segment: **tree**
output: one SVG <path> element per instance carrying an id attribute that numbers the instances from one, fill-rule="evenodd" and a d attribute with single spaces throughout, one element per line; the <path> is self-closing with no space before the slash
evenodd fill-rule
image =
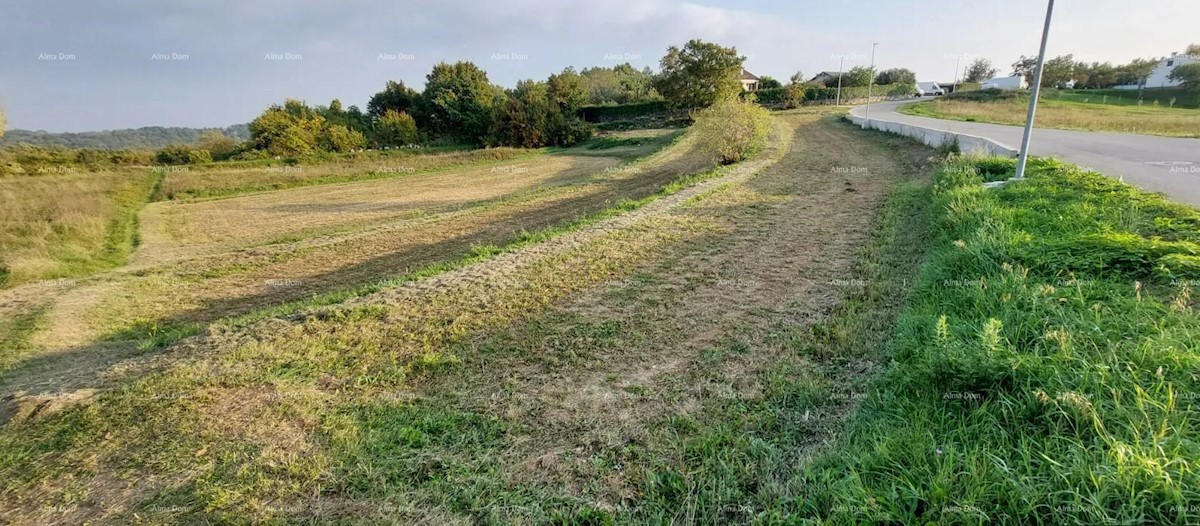
<path id="1" fill-rule="evenodd" d="M 706 107 L 723 96 L 739 93 L 742 89 L 739 77 L 743 67 L 744 57 L 738 55 L 736 48 L 729 48 L 699 40 L 691 40 L 681 49 L 674 46 L 669 47 L 667 53 L 660 61 L 661 73 L 655 84 L 656 88 L 672 106 L 679 108 L 695 108 Z"/>
<path id="2" fill-rule="evenodd" d="M 237 153 L 239 146 L 239 141 L 217 130 L 211 130 L 203 133 L 198 140 L 197 147 L 202 150 L 207 150 L 215 160 L 225 160 L 230 158 Z"/>
<path id="3" fill-rule="evenodd" d="M 1185 54 L 1190 56 L 1196 59 L 1200 59 L 1200 43 L 1193 43 L 1188 46 L 1185 51 Z"/>
<path id="4" fill-rule="evenodd" d="M 249 124 L 252 144 L 258 149 L 265 150 L 274 155 L 285 156 L 293 156 L 307 153 L 317 146 L 317 140 L 325 124 L 324 118 L 299 100 L 289 99 L 282 105 L 273 105 Z"/>
<path id="5" fill-rule="evenodd" d="M 527 80 L 518 83 L 516 88 L 509 91 L 503 101 L 494 108 L 486 143 L 491 146 L 506 146 L 528 148 L 547 146 L 568 146 L 579 142 L 591 136 L 591 127 L 554 100 L 548 82 L 538 82 Z"/>
<path id="6" fill-rule="evenodd" d="M 1117 72 L 1118 83 L 1122 85 L 1132 85 L 1143 86 L 1148 78 L 1158 66 L 1160 60 L 1156 58 L 1148 59 L 1144 59 L 1139 58 L 1131 61 L 1130 63 L 1120 67 Z"/>
<path id="7" fill-rule="evenodd" d="M 790 84 L 797 85 L 805 83 L 805 78 L 802 72 L 798 70 L 790 78 Z"/>
<path id="8" fill-rule="evenodd" d="M 454 64 L 438 63 L 427 76 L 425 89 L 421 96 L 422 110 L 431 131 L 437 135 L 473 143 L 481 143 L 488 131 L 491 112 L 502 92 L 489 81 L 486 72 L 470 62 L 461 61 Z"/>
<path id="9" fill-rule="evenodd" d="M 914 72 L 905 68 L 894 68 L 882 71 L 876 76 L 876 83 L 883 85 L 897 84 L 906 85 L 916 85 L 916 76 Z"/>
<path id="10" fill-rule="evenodd" d="M 1019 75 L 1025 77 L 1026 82 L 1030 85 L 1032 85 L 1037 62 L 1037 57 L 1027 57 L 1023 55 L 1012 66 L 1013 70 L 1012 75 L 1016 76 Z"/>
<path id="11" fill-rule="evenodd" d="M 1042 87 L 1057 87 L 1074 79 L 1076 64 L 1072 54 L 1068 54 L 1055 57 L 1046 61 L 1043 68 Z"/>
<path id="12" fill-rule="evenodd" d="M 874 70 L 866 66 L 858 66 L 851 69 L 842 76 L 842 87 L 864 87 L 869 85 L 874 77 Z"/>
<path id="13" fill-rule="evenodd" d="M 1175 67 L 1169 75 L 1169 79 L 1181 82 L 1183 87 L 1191 91 L 1200 91 L 1200 63 L 1192 63 Z"/>
<path id="14" fill-rule="evenodd" d="M 367 115 L 375 119 L 379 118 L 389 110 L 400 112 L 411 112 L 413 107 L 417 104 L 417 99 L 421 96 L 418 92 L 408 87 L 401 81 L 390 81 L 386 83 L 384 90 L 373 95 L 369 100 L 367 106 Z"/>
<path id="15" fill-rule="evenodd" d="M 0 107 L 0 137 L 3 137 L 5 131 L 7 126 L 6 116 L 2 107 Z"/>
<path id="16" fill-rule="evenodd" d="M 560 74 L 552 74 L 547 81 L 547 95 L 550 101 L 556 104 L 562 111 L 573 112 L 587 103 L 589 98 L 585 85 L 584 78 L 571 67 L 567 67 Z"/>
<path id="17" fill-rule="evenodd" d="M 374 141 L 378 146 L 395 147 L 417 143 L 418 133 L 416 122 L 409 114 L 390 109 L 377 120 L 374 131 Z"/>
<path id="18" fill-rule="evenodd" d="M 774 89 L 783 87 L 783 85 L 780 81 L 769 76 L 762 76 L 759 80 L 759 89 Z"/>
<path id="19" fill-rule="evenodd" d="M 343 153 L 366 147 L 366 139 L 362 133 L 354 131 L 343 125 L 339 124 L 333 124 L 323 128 L 318 139 L 318 145 L 321 149 L 332 152 Z"/>
<path id="20" fill-rule="evenodd" d="M 990 60 L 983 58 L 977 58 L 969 65 L 964 78 L 964 82 L 973 83 L 980 83 L 994 77 L 998 73 L 998 69 L 993 67 Z"/>

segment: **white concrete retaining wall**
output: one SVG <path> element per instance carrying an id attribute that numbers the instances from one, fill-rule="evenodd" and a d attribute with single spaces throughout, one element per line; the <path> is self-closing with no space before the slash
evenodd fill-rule
<path id="1" fill-rule="evenodd" d="M 989 139 L 965 134 L 913 125 L 874 119 L 869 119 L 869 127 L 875 129 L 899 134 L 914 138 L 925 144 L 935 148 L 948 143 L 952 143 L 957 139 L 960 151 L 964 153 L 971 153 L 1010 157 L 1017 157 L 1019 151 Z M 867 119 L 849 114 L 850 121 L 862 127 L 866 127 Z"/>

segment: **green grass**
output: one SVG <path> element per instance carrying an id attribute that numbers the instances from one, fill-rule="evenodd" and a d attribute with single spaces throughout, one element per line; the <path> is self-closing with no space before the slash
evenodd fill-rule
<path id="1" fill-rule="evenodd" d="M 1200 110 L 1187 108 L 1182 105 L 1171 108 L 1164 104 L 1124 104 L 1104 103 L 1103 95 L 1093 95 L 1080 92 L 1050 90 L 1043 93 L 1037 114 L 1037 127 L 1094 131 L 1106 131 L 1180 137 L 1200 137 Z M 1013 125 L 1023 125 L 1026 118 L 1029 99 L 1029 92 L 1015 91 L 984 90 L 958 93 L 937 99 L 901 106 L 899 111 L 906 114 L 943 119 Z"/>
<path id="2" fill-rule="evenodd" d="M 1101 524 L 1190 524 L 1200 521 L 1197 426 L 1200 323 L 1190 291 L 1197 274 L 1200 213 L 1096 174 L 1053 161 L 1037 160 L 1027 181 L 984 191 L 978 172 L 953 163 L 941 171 L 935 184 L 935 243 L 912 299 L 902 317 L 891 369 L 872 389 L 839 445 L 811 468 L 806 482 L 813 490 L 806 499 L 786 504 L 784 508 L 833 522 Z"/>

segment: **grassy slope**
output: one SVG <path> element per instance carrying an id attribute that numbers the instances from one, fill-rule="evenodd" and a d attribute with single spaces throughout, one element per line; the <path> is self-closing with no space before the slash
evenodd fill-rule
<path id="1" fill-rule="evenodd" d="M 791 507 L 800 514 L 821 516 L 834 522 L 1112 524 L 1193 524 L 1200 520 L 1200 476 L 1197 472 L 1200 394 L 1200 321 L 1191 291 L 1200 276 L 1200 213 L 1098 175 L 1050 161 L 1037 161 L 1029 181 L 986 192 L 971 166 L 960 164 L 945 168 L 936 179 L 934 246 L 909 307 L 902 318 L 893 367 L 865 396 L 864 406 L 835 452 L 816 463 L 809 476 L 814 493 Z"/>
<path id="2" fill-rule="evenodd" d="M 1074 94 L 1059 100 L 1050 95 L 1044 97 L 1038 108 L 1037 126 L 1047 128 L 1118 132 L 1181 137 L 1200 137 L 1200 110 L 1147 105 L 1133 105 L 1102 104 L 1095 101 L 1083 102 L 1079 96 Z M 990 101 L 968 100 L 949 98 L 921 102 L 900 107 L 900 111 L 907 114 L 953 120 L 1014 125 L 1024 125 L 1029 98 L 1016 97 Z"/>

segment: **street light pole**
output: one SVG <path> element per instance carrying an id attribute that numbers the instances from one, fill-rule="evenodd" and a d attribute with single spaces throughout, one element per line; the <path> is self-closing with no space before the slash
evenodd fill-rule
<path id="1" fill-rule="evenodd" d="M 872 48 L 870 68 L 870 77 L 868 85 L 868 95 L 865 113 L 864 127 L 869 124 L 870 116 L 869 118 L 873 84 L 875 77 L 874 67 L 875 53 L 875 49 L 880 43 L 876 42 L 872 44 Z"/>
<path id="2" fill-rule="evenodd" d="M 840 97 L 842 85 L 842 79 L 844 68 L 844 63 L 845 55 L 843 54 L 840 59 L 839 66 L 838 84 L 836 100 L 836 106 L 840 106 Z"/>
<path id="3" fill-rule="evenodd" d="M 957 92 L 957 86 L 959 79 L 960 68 L 961 62 L 961 54 L 959 54 L 956 60 L 956 71 L 955 78 L 951 93 Z"/>
<path id="4" fill-rule="evenodd" d="M 1048 0 L 1048 6 L 1038 59 L 1035 70 L 1031 95 L 1031 99 L 1028 110 L 1027 119 L 1023 133 L 1022 143 L 1014 179 L 1024 179 L 1034 123 L 1044 68 L 1046 51 L 1054 4 L 1054 0 Z"/>

